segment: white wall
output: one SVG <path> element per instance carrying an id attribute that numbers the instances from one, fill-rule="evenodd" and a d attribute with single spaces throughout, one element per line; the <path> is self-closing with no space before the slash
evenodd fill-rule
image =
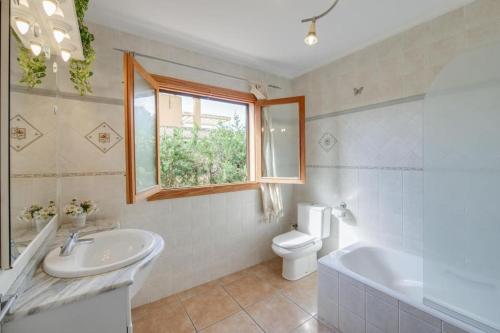
<path id="1" fill-rule="evenodd" d="M 352 213 L 351 219 L 345 223 L 334 220 L 332 237 L 324 243 L 323 254 L 359 239 L 366 240 L 417 253 L 422 252 L 422 144 L 423 140 L 422 131 L 423 94 L 427 91 L 439 71 L 457 54 L 500 41 L 500 2 L 492 0 L 477 0 L 471 4 L 425 23 L 324 66 L 293 80 L 294 93 L 306 95 L 307 129 L 307 186 L 296 186 L 297 200 L 318 200 L 334 206 L 345 200 Z M 326 135 L 333 142 L 338 141 L 328 150 L 320 147 Z M 352 88 L 364 87 L 363 94 L 355 96 Z"/>
<path id="2" fill-rule="evenodd" d="M 279 224 L 267 224 L 263 222 L 260 203 L 260 194 L 257 190 L 125 205 L 125 170 L 122 53 L 112 48 L 128 49 L 154 56 L 246 78 L 255 82 L 266 82 L 281 86 L 281 90 L 270 91 L 271 96 L 288 96 L 291 90 L 288 80 L 256 70 L 110 29 L 102 26 L 91 24 L 90 29 L 95 35 L 96 60 L 93 67 L 94 75 L 92 80 L 93 94 L 82 98 L 76 95 L 64 64 L 60 62 L 56 85 L 61 92 L 58 98 L 57 129 L 54 134 L 49 125 L 45 126 L 49 118 L 30 117 L 30 121 L 41 128 L 45 135 L 49 132 L 56 137 L 57 147 L 56 175 L 61 206 L 76 196 L 81 199 L 89 198 L 95 200 L 101 209 L 94 218 L 117 220 L 125 228 L 141 228 L 159 233 L 166 240 L 166 247 L 147 282 L 137 296 L 135 304 L 150 302 L 180 291 L 258 263 L 272 257 L 271 240 L 293 223 L 295 214 L 292 186 L 284 187 L 286 216 Z M 139 59 L 149 70 L 166 75 L 235 89 L 248 91 L 248 83 L 169 64 Z M 86 139 L 87 135 L 104 121 L 119 137 L 118 144 L 104 153 Z M 29 148 L 31 152 L 42 152 L 46 147 L 41 139 Z M 34 184 L 33 175 L 19 181 Z M 27 185 L 25 192 L 29 194 L 34 185 Z M 36 164 L 36 158 L 29 161 Z"/>

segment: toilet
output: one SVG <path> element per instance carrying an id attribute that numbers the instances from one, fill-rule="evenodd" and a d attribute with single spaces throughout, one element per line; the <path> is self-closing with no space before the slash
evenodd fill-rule
<path id="1" fill-rule="evenodd" d="M 298 225 L 297 230 L 293 230 L 273 238 L 272 247 L 273 251 L 279 256 L 283 258 L 282 276 L 288 280 L 297 280 L 317 270 L 317 253 L 322 247 L 322 239 L 329 237 L 330 233 L 331 208 L 324 205 L 308 203 L 298 203 Z"/>

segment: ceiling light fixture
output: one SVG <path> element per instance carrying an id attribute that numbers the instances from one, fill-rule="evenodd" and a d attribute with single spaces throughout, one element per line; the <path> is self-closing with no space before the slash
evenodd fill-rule
<path id="1" fill-rule="evenodd" d="M 335 0 L 333 4 L 324 12 L 319 15 L 308 18 L 301 20 L 301 23 L 311 22 L 308 33 L 304 40 L 304 41 L 308 46 L 312 46 L 318 43 L 318 39 L 316 31 L 316 21 L 322 18 L 332 11 L 335 7 L 338 4 L 339 0 Z"/>
<path id="2" fill-rule="evenodd" d="M 15 18 L 16 27 L 22 35 L 24 35 L 29 31 L 30 27 L 30 23 L 26 20 L 19 18 Z"/>
<path id="3" fill-rule="evenodd" d="M 66 32 L 61 29 L 57 28 L 54 28 L 53 31 L 53 35 L 57 43 L 60 44 L 64 39 L 66 35 Z"/>
<path id="4" fill-rule="evenodd" d="M 304 40 L 305 44 L 309 46 L 315 45 L 318 41 L 318 38 L 316 32 L 316 20 L 313 20 L 310 25 L 309 31 L 307 35 Z"/>
<path id="5" fill-rule="evenodd" d="M 56 1 L 54 0 L 44 0 L 42 3 L 43 8 L 45 12 L 49 17 L 53 15 L 57 10 L 58 5 Z"/>
<path id="6" fill-rule="evenodd" d="M 65 63 L 66 62 L 71 58 L 71 52 L 67 50 L 63 49 L 61 49 L 61 57 Z"/>
<path id="7" fill-rule="evenodd" d="M 37 56 L 41 54 L 42 48 L 41 44 L 35 42 L 31 42 L 30 45 L 31 50 L 35 56 Z"/>

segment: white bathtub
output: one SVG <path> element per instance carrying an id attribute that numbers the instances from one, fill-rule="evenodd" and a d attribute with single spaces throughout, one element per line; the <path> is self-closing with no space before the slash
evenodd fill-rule
<path id="1" fill-rule="evenodd" d="M 350 277 L 387 294 L 393 297 L 410 303 L 417 302 L 421 303 L 423 295 L 422 288 L 422 258 L 411 254 L 380 247 L 373 246 L 365 243 L 358 243 L 346 248 L 336 251 L 320 260 L 320 262 Z"/>
<path id="2" fill-rule="evenodd" d="M 411 254 L 365 243 L 357 243 L 322 257 L 319 261 L 318 271 L 319 275 L 318 292 L 318 318 L 345 333 L 384 332 L 458 332 L 457 328 L 472 332 L 483 332 L 445 314 L 423 304 L 422 258 Z M 450 324 L 456 327 L 451 329 Z"/>

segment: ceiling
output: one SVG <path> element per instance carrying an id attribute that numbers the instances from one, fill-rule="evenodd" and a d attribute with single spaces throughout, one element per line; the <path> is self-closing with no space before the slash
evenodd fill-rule
<path id="1" fill-rule="evenodd" d="M 309 25 L 300 23 L 301 18 L 317 15 L 328 8 L 334 0 L 140 0 L 91 0 L 87 17 L 89 21 L 112 27 L 116 29 L 142 36 L 225 59 L 289 78 L 295 77 L 371 44 L 470 2 L 472 0 L 340 0 L 339 4 L 329 15 L 318 21 L 318 31 L 319 43 L 312 47 L 306 46 L 303 41 Z"/>

